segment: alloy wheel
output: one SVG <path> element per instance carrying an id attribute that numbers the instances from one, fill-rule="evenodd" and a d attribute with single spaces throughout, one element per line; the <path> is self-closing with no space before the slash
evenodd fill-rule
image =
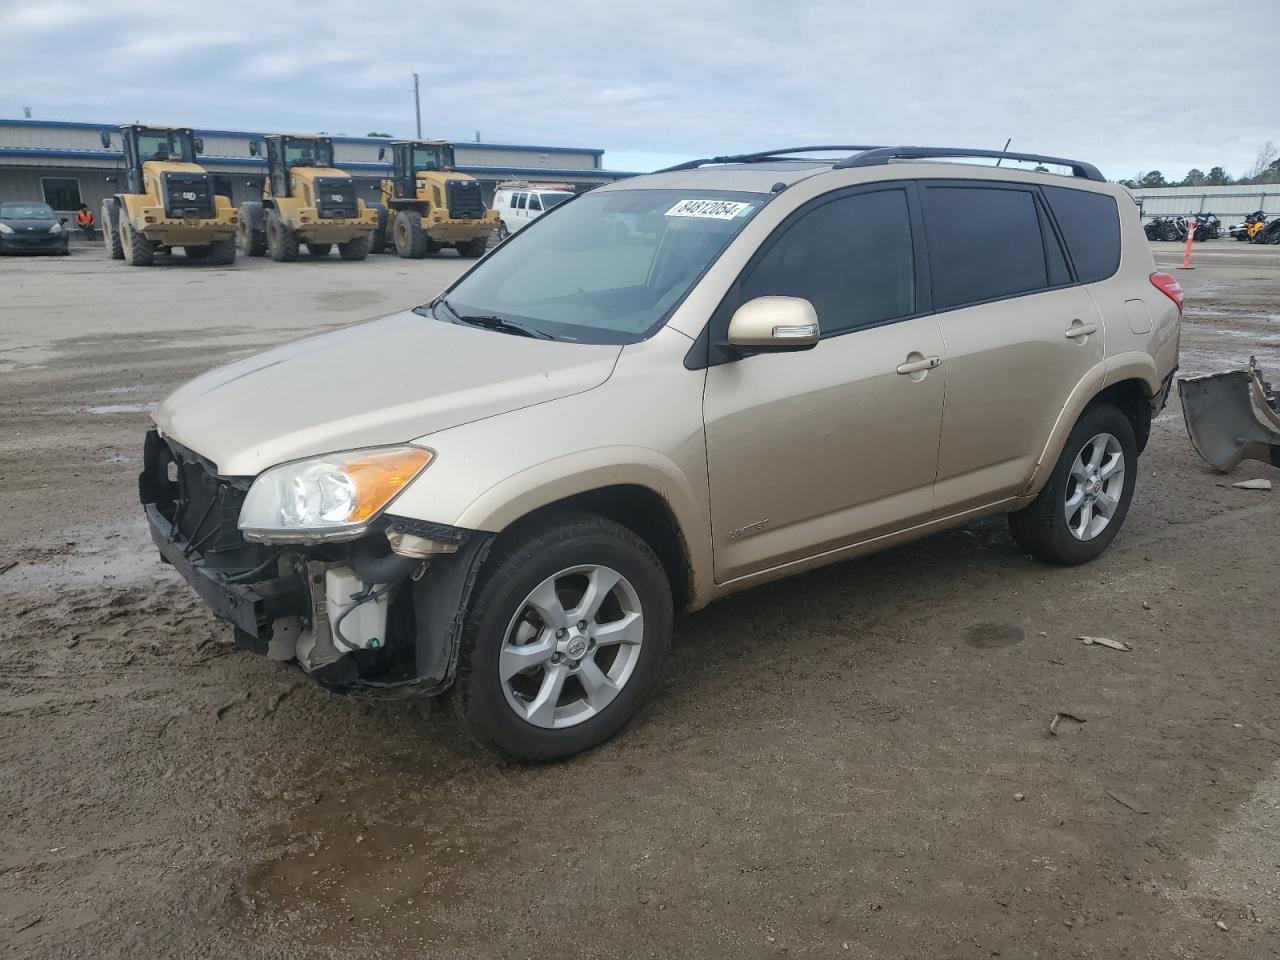
<path id="1" fill-rule="evenodd" d="M 508 706 L 521 718 L 535 726 L 554 729 L 573 727 L 601 713 L 617 696 L 634 674 L 644 637 L 643 613 L 636 589 L 620 572 L 601 565 L 589 564 L 567 568 L 542 581 L 518 607 L 506 630 L 498 664 L 499 676 Z"/>
<path id="2" fill-rule="evenodd" d="M 1122 448 L 1118 439 L 1110 433 L 1101 433 L 1088 440 L 1073 461 L 1066 486 L 1063 508 L 1068 529 L 1076 540 L 1085 541 L 1093 540 L 1108 527 L 1120 504 L 1124 485 L 1126 465 Z"/>

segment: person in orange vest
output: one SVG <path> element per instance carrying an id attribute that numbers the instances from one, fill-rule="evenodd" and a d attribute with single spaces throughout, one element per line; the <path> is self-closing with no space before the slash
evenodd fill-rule
<path id="1" fill-rule="evenodd" d="M 81 203 L 76 212 L 76 221 L 78 225 L 83 232 L 87 240 L 92 240 L 94 235 L 94 217 L 92 213 L 84 203 Z"/>

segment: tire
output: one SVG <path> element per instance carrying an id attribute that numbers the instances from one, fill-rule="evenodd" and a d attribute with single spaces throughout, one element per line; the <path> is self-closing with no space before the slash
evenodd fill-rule
<path id="1" fill-rule="evenodd" d="M 460 256 L 464 258 L 475 259 L 484 255 L 487 244 L 487 237 L 481 236 L 472 239 L 468 241 L 456 243 L 456 247 Z"/>
<path id="2" fill-rule="evenodd" d="M 235 263 L 237 252 L 237 239 L 234 234 L 215 241 L 209 245 L 209 262 L 214 265 L 231 265 Z"/>
<path id="3" fill-rule="evenodd" d="M 388 240 L 387 223 L 388 216 L 386 207 L 381 204 L 370 205 L 377 213 L 377 227 L 370 238 L 370 254 L 380 254 L 385 252 L 389 244 Z"/>
<path id="4" fill-rule="evenodd" d="M 1086 409 L 1074 427 L 1044 488 L 1027 508 L 1009 515 L 1010 530 L 1019 545 L 1038 559 L 1061 565 L 1075 565 L 1091 561 L 1103 552 L 1119 532 L 1129 509 L 1137 476 L 1137 446 L 1132 424 L 1118 408 L 1101 402 Z M 1114 463 L 1118 453 L 1119 478 L 1115 469 L 1106 474 L 1108 464 Z M 1101 490 L 1095 490 L 1087 482 L 1098 476 Z M 1100 504 L 1113 500 L 1108 517 Z M 1080 504 L 1073 511 L 1068 505 L 1068 498 Z M 1097 528 L 1098 518 L 1105 516 L 1105 523 Z M 1101 465 L 1101 472 L 1094 473 L 1091 468 Z M 1084 533 L 1083 539 L 1075 530 L 1078 526 Z"/>
<path id="5" fill-rule="evenodd" d="M 299 240 L 285 224 L 275 209 L 268 212 L 266 223 L 267 246 L 272 260 L 276 262 L 295 262 L 299 255 Z"/>
<path id="6" fill-rule="evenodd" d="M 313 257 L 326 257 L 331 253 L 333 243 L 307 243 L 306 245 L 309 254 Z"/>
<path id="7" fill-rule="evenodd" d="M 434 255 L 440 252 L 444 247 L 443 243 L 430 240 L 427 241 L 426 250 L 427 255 Z"/>
<path id="8" fill-rule="evenodd" d="M 1164 227 L 1161 235 L 1161 239 L 1167 242 L 1175 242 L 1179 239 L 1178 234 L 1178 230 L 1176 226 L 1169 224 Z"/>
<path id="9" fill-rule="evenodd" d="M 184 254 L 188 259 L 201 260 L 208 258 L 211 252 L 212 246 L 211 244 L 184 246 Z"/>
<path id="10" fill-rule="evenodd" d="M 342 259 L 350 261 L 361 261 L 366 259 L 370 250 L 370 235 L 363 235 L 337 245 L 339 253 Z"/>
<path id="11" fill-rule="evenodd" d="M 544 761 L 568 756 L 605 742 L 635 714 L 655 683 L 670 643 L 673 613 L 671 590 L 662 566 L 648 545 L 628 529 L 599 516 L 569 514 L 514 535 L 487 560 L 462 630 L 456 681 L 448 696 L 453 713 L 462 729 L 483 746 L 515 761 Z M 589 582 L 589 576 L 620 577 L 596 612 L 577 622 L 563 620 L 565 602 L 577 604 Z M 501 669 L 513 661 L 502 652 L 528 648 L 528 667 L 503 681 Z M 541 609 L 556 611 L 544 619 L 535 614 L 529 600 L 538 592 L 548 597 L 552 600 Z M 607 632 L 627 637 L 626 642 L 595 642 Z M 557 700 L 546 699 L 553 689 L 558 689 Z M 593 623 L 583 634 L 578 624 Z M 594 705 L 587 688 L 596 690 Z M 555 622 L 567 624 L 556 632 Z"/>
<path id="12" fill-rule="evenodd" d="M 422 220 L 420 214 L 413 210 L 402 210 L 396 213 L 393 223 L 393 238 L 397 254 L 402 258 L 419 259 L 427 255 L 430 241 L 422 227 Z"/>
<path id="13" fill-rule="evenodd" d="M 133 230 L 129 221 L 126 217 L 121 217 L 119 222 L 122 245 L 126 262 L 133 266 L 153 266 L 155 254 L 155 246 L 152 241 Z"/>
<path id="14" fill-rule="evenodd" d="M 122 242 L 119 231 L 118 218 L 118 211 L 113 202 L 104 200 L 101 211 L 103 227 L 103 242 L 111 259 L 124 260 L 124 254 Z"/>
<path id="15" fill-rule="evenodd" d="M 509 237 L 510 233 L 505 223 L 505 222 L 500 221 L 497 232 L 497 237 L 500 242 L 505 240 Z"/>
<path id="16" fill-rule="evenodd" d="M 257 205 L 244 204 L 239 208 L 237 233 L 239 248 L 242 254 L 253 257 L 262 257 L 267 251 L 267 238 L 264 230 L 255 227 L 254 213 Z"/>

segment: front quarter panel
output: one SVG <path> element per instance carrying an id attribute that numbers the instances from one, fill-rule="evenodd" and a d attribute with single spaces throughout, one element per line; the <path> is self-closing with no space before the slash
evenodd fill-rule
<path id="1" fill-rule="evenodd" d="M 685 370 L 682 360 L 691 343 L 685 336 L 665 329 L 646 341 L 624 347 L 611 378 L 594 390 L 420 437 L 415 442 L 437 451 L 434 463 L 394 502 L 393 514 L 470 529 L 499 532 L 533 511 L 581 493 L 616 485 L 639 485 L 662 496 L 680 528 L 686 547 L 693 589 L 692 607 L 709 600 L 711 566 L 706 462 L 701 409 L 705 371 Z"/>

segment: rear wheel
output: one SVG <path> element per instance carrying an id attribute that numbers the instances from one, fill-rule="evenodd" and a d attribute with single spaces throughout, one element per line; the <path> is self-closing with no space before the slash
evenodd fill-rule
<path id="1" fill-rule="evenodd" d="M 662 566 L 650 548 L 630 530 L 599 516 L 569 516 L 516 536 L 486 563 L 486 569 L 464 624 L 456 682 L 450 693 L 451 706 L 462 727 L 482 745 L 514 759 L 534 761 L 565 757 L 608 740 L 638 710 L 656 680 L 670 642 L 673 612 L 670 588 Z"/>
<path id="2" fill-rule="evenodd" d="M 236 237 L 231 235 L 218 239 L 209 245 L 209 263 L 216 265 L 230 265 L 234 263 L 237 255 Z"/>
<path id="3" fill-rule="evenodd" d="M 372 204 L 372 208 L 377 212 L 377 227 L 370 238 L 370 253 L 379 254 L 384 253 L 388 246 L 388 216 L 386 207 L 381 204 Z"/>
<path id="4" fill-rule="evenodd" d="M 472 259 L 482 257 L 485 251 L 487 238 L 482 236 L 463 242 L 459 242 L 456 246 L 460 256 Z"/>
<path id="5" fill-rule="evenodd" d="M 331 251 L 333 243 L 307 243 L 306 245 L 309 254 L 314 257 L 327 257 Z"/>
<path id="6" fill-rule="evenodd" d="M 370 238 L 367 234 L 337 245 L 341 259 L 352 261 L 358 261 L 366 259 L 370 250 Z"/>
<path id="7" fill-rule="evenodd" d="M 239 209 L 237 234 L 240 252 L 247 256 L 260 257 L 267 252 L 267 238 L 264 230 L 255 227 L 254 208 L 248 204 L 244 204 Z"/>
<path id="8" fill-rule="evenodd" d="M 128 218 L 122 216 L 119 222 L 122 245 L 126 262 L 134 266 L 149 266 L 154 263 L 155 251 L 155 244 L 149 239 L 133 230 L 131 223 Z"/>
<path id="9" fill-rule="evenodd" d="M 1107 403 L 1088 408 L 1074 427 L 1045 486 L 1031 505 L 1009 516 L 1010 529 L 1017 543 L 1040 560 L 1063 565 L 1075 565 L 1094 559 L 1106 549 L 1124 522 L 1132 497 L 1137 475 L 1137 446 L 1131 421 L 1117 408 Z"/>
<path id="10" fill-rule="evenodd" d="M 190 259 L 206 259 L 210 254 L 212 245 L 206 244 L 204 245 L 191 245 L 183 247 L 185 256 Z"/>
<path id="11" fill-rule="evenodd" d="M 118 214 L 118 208 L 110 201 L 104 201 L 101 209 L 103 229 L 103 242 L 111 259 L 124 260 L 123 246 L 119 231 Z"/>
<path id="12" fill-rule="evenodd" d="M 426 256 L 430 242 L 423 228 L 420 214 L 413 210 L 403 210 L 396 213 L 393 224 L 393 237 L 396 250 L 400 257 L 416 259 Z"/>
<path id="13" fill-rule="evenodd" d="M 268 213 L 266 221 L 266 233 L 268 250 L 272 259 L 277 262 L 293 262 L 298 259 L 299 251 L 299 240 L 286 226 L 277 211 L 273 209 Z"/>

